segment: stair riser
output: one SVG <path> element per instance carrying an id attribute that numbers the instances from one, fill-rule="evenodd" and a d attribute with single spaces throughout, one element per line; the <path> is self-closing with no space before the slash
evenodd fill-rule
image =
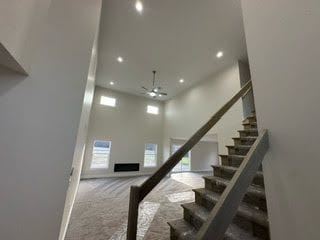
<path id="1" fill-rule="evenodd" d="M 193 214 L 194 213 L 188 210 L 189 209 L 184 208 L 184 215 L 183 215 L 185 220 L 192 225 L 198 230 L 200 229 L 203 224 L 204 223 L 202 219 Z"/>
<path id="2" fill-rule="evenodd" d="M 244 148 L 228 147 L 228 154 L 231 155 L 239 155 L 246 156 L 249 151 L 249 149 L 245 148 Z"/>
<path id="3" fill-rule="evenodd" d="M 207 180 L 209 179 L 205 179 L 205 188 L 208 190 L 210 190 L 217 193 L 222 194 L 223 191 L 225 190 L 226 186 L 222 184 L 216 183 L 218 182 Z"/>
<path id="4" fill-rule="evenodd" d="M 253 145 L 253 144 L 255 141 L 255 139 L 250 140 L 248 139 L 233 139 L 234 143 L 235 146 L 240 145 L 251 145 L 249 146 Z"/>
<path id="5" fill-rule="evenodd" d="M 235 240 L 234 237 L 228 236 L 224 236 L 223 240 Z"/>
<path id="6" fill-rule="evenodd" d="M 197 192 L 195 192 L 195 202 L 199 205 L 200 205 L 209 210 L 210 210 L 215 206 L 216 202 L 210 201 L 202 196 L 202 195 Z"/>
<path id="7" fill-rule="evenodd" d="M 224 166 L 229 166 L 238 168 L 241 164 L 243 160 L 243 158 L 239 158 L 223 156 L 221 158 L 221 164 Z M 262 168 L 262 165 L 260 165 L 258 170 L 260 171 L 264 170 Z"/>
<path id="8" fill-rule="evenodd" d="M 258 195 L 253 194 L 249 192 L 247 192 L 244 197 L 243 200 L 243 201 L 255 206 L 257 206 L 260 210 L 267 211 L 266 203 L 266 199 L 263 197 L 261 197 Z M 212 191 L 217 193 L 222 194 L 226 187 L 224 184 L 221 184 L 214 181 L 211 181 L 207 179 L 205 179 L 205 188 Z"/>
<path id="9" fill-rule="evenodd" d="M 240 227 L 251 233 L 255 236 L 268 236 L 269 231 L 268 227 L 266 227 L 250 220 L 241 215 L 241 212 L 238 212 L 233 221 L 236 224 Z M 210 211 L 212 210 L 216 203 L 216 202 L 210 200 L 204 197 L 196 191 L 195 194 L 196 203 L 204 207 Z"/>
<path id="10" fill-rule="evenodd" d="M 214 167 L 214 176 L 230 180 L 233 176 L 235 172 L 227 171 L 218 167 Z"/>
<path id="11" fill-rule="evenodd" d="M 262 226 L 245 218 L 241 216 L 237 215 L 233 220 L 234 221 L 232 222 L 241 228 L 250 233 L 254 236 L 257 237 L 262 240 L 266 240 L 270 239 L 269 232 L 269 228 L 267 227 Z"/>
<path id="12" fill-rule="evenodd" d="M 240 132 L 239 131 L 240 137 L 243 137 L 256 136 L 254 137 L 258 136 L 258 132 L 256 131 L 241 131 Z"/>
<path id="13" fill-rule="evenodd" d="M 227 171 L 223 169 L 216 167 L 218 168 L 214 168 L 214 176 L 215 176 L 226 179 L 231 180 L 231 179 L 235 173 L 236 172 L 231 171 Z M 264 180 L 262 175 L 258 174 L 254 177 L 252 184 L 257 185 L 264 188 Z"/>
<path id="14" fill-rule="evenodd" d="M 243 160 L 243 158 L 238 158 L 227 156 L 223 156 L 222 155 L 221 160 L 222 165 L 226 166 L 239 167 L 241 164 Z"/>
<path id="15" fill-rule="evenodd" d="M 244 124 L 243 123 L 244 129 L 258 128 L 257 127 L 257 123 L 255 122 L 250 122 L 252 123 Z"/>
<path id="16" fill-rule="evenodd" d="M 244 196 L 243 201 L 244 202 L 246 202 L 257 207 L 261 210 L 267 212 L 267 210 L 266 199 L 264 198 L 258 197 L 254 195 L 248 194 L 248 193 Z"/>
<path id="17" fill-rule="evenodd" d="M 257 120 L 255 116 L 250 116 L 246 118 L 243 122 L 244 123 L 252 123 L 257 122 Z"/>

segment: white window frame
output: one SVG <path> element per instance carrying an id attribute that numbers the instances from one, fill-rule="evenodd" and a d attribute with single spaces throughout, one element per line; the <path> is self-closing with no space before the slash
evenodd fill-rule
<path id="1" fill-rule="evenodd" d="M 158 158 L 157 157 L 158 153 L 157 149 L 158 151 L 158 144 L 152 143 L 147 143 L 146 145 L 145 143 L 144 150 L 144 167 L 147 168 L 157 167 L 157 162 Z M 147 149 L 146 150 L 147 145 L 151 145 L 151 144 L 155 146 L 155 153 L 149 154 L 151 153 L 146 153 Z M 154 157 L 154 164 L 146 164 L 146 157 L 149 157 L 152 156 Z M 148 161 L 150 161 L 149 159 Z"/>
<path id="2" fill-rule="evenodd" d="M 90 169 L 107 169 L 109 168 L 110 160 L 111 149 L 112 145 L 112 141 L 110 140 L 94 140 L 93 144 L 92 153 L 91 161 L 90 165 Z M 104 154 L 103 151 L 105 151 L 105 156 L 100 156 L 101 158 L 105 157 L 106 159 L 106 164 L 100 167 L 96 165 L 98 165 L 98 163 L 94 163 L 95 159 L 96 158 L 100 157 L 98 156 Z M 106 150 L 100 149 L 101 150 L 95 149 L 98 147 L 95 147 L 96 142 L 109 142 L 109 148 L 106 148 Z M 99 154 L 98 150 L 99 151 L 101 152 Z M 97 152 L 95 152 L 96 150 Z M 98 161 L 97 159 L 96 161 Z"/>

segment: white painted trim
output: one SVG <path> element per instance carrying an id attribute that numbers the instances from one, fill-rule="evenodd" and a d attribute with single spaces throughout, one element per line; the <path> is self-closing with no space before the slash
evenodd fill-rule
<path id="1" fill-rule="evenodd" d="M 81 179 L 88 179 L 101 178 L 118 177 L 125 177 L 142 176 L 149 176 L 153 174 L 153 172 L 149 172 L 145 173 L 141 172 L 131 172 L 133 173 L 127 172 L 118 172 L 116 173 L 98 174 L 90 174 L 81 176 Z"/>

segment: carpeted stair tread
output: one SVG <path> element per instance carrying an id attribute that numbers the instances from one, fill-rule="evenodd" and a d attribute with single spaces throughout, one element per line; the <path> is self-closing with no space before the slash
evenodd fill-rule
<path id="1" fill-rule="evenodd" d="M 246 121 L 241 124 L 243 125 L 257 125 L 257 122 L 256 121 L 248 122 L 247 123 Z"/>
<path id="2" fill-rule="evenodd" d="M 196 239 L 196 236 L 197 232 L 195 228 L 193 226 L 183 219 L 180 219 L 176 220 L 168 222 L 169 225 L 171 229 L 171 239 L 182 240 L 192 240 Z"/>
<path id="3" fill-rule="evenodd" d="M 233 154 L 244 156 L 246 156 L 250 149 L 252 145 L 243 145 L 237 144 L 239 145 L 228 145 L 226 146 L 228 150 L 228 154 L 234 155 Z"/>
<path id="4" fill-rule="evenodd" d="M 250 129 L 246 129 L 238 130 L 238 132 L 251 133 L 256 133 L 257 134 L 258 133 L 258 129 L 256 128 L 252 128 Z"/>
<path id="5" fill-rule="evenodd" d="M 250 149 L 251 147 L 251 145 L 228 145 L 225 147 L 229 148 L 244 149 Z"/>
<path id="6" fill-rule="evenodd" d="M 230 224 L 230 225 L 227 230 L 223 239 L 224 240 L 260 240 L 262 239 L 252 236 L 252 235 L 241 228 L 234 224 Z"/>
<path id="7" fill-rule="evenodd" d="M 212 166 L 214 170 L 214 174 L 212 175 L 219 177 L 230 180 L 234 175 L 238 169 L 237 167 L 222 165 L 212 165 Z M 256 185 L 261 187 L 264 188 L 264 180 L 262 171 L 258 171 L 255 175 L 253 180 L 252 185 Z"/>
<path id="8" fill-rule="evenodd" d="M 214 168 L 219 168 L 229 172 L 235 173 L 238 169 L 239 168 L 231 166 L 217 165 L 210 165 Z M 256 174 L 257 176 L 262 177 L 263 177 L 263 172 L 261 171 L 257 171 Z"/>
<path id="9" fill-rule="evenodd" d="M 237 145 L 245 145 L 252 146 L 256 140 L 257 138 L 257 136 L 244 136 L 240 137 L 236 137 L 232 138 L 236 146 Z"/>
<path id="10" fill-rule="evenodd" d="M 235 172 L 239 169 L 238 168 L 230 166 L 216 165 L 210 165 L 214 168 L 220 168 L 226 170 L 226 171 Z M 258 171 L 256 174 L 260 176 L 264 176 L 263 175 L 262 171 Z"/>
<path id="11" fill-rule="evenodd" d="M 194 226 L 197 230 L 199 230 L 208 217 L 209 213 L 210 213 L 209 210 L 199 205 L 194 202 L 190 203 L 188 203 L 180 205 L 183 207 L 184 211 L 184 219 Z"/>
<path id="12" fill-rule="evenodd" d="M 225 157 L 236 158 L 243 159 L 246 157 L 244 155 L 230 154 L 232 155 L 226 154 L 219 154 L 220 157 Z"/>
<path id="13" fill-rule="evenodd" d="M 265 192 L 263 188 L 256 186 L 252 186 L 252 185 L 248 187 L 247 193 L 254 195 L 258 197 L 266 199 L 265 198 Z M 228 180 L 213 176 L 205 176 L 204 179 L 213 182 L 215 182 L 221 185 L 227 186 L 229 183 L 229 181 Z"/>
<path id="14" fill-rule="evenodd" d="M 234 137 L 231 139 L 243 139 L 252 140 L 256 140 L 257 138 L 257 136 L 247 136 L 243 137 Z"/>

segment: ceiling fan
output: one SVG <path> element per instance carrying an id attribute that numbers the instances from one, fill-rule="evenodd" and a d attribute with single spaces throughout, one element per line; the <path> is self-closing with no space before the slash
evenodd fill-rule
<path id="1" fill-rule="evenodd" d="M 141 87 L 147 92 L 143 93 L 145 94 L 152 97 L 153 98 L 165 96 L 168 94 L 165 92 L 160 91 L 163 89 L 159 86 L 156 86 L 156 72 L 157 71 L 153 70 L 153 74 L 152 87 L 153 88 L 149 89 L 143 86 Z"/>

